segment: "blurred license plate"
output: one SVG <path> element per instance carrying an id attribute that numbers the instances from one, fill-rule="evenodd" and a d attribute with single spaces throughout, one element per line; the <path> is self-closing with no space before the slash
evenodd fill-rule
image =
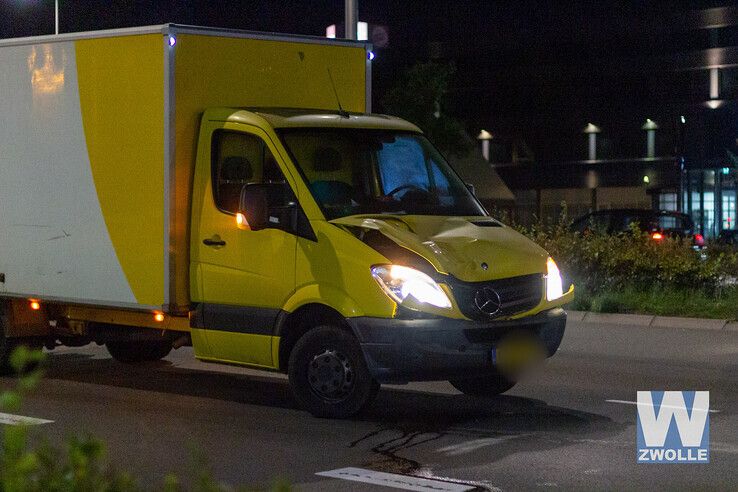
<path id="1" fill-rule="evenodd" d="M 493 365 L 505 371 L 517 371 L 525 368 L 545 358 L 545 354 L 541 345 L 536 339 L 529 337 L 518 337 L 502 340 L 499 345 L 490 349 L 490 357 Z"/>

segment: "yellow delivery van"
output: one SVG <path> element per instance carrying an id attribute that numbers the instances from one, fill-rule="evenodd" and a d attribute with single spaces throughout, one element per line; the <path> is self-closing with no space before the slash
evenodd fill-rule
<path id="1" fill-rule="evenodd" d="M 556 353 L 567 322 L 562 306 L 574 296 L 551 257 L 534 243 L 491 217 L 418 128 L 402 119 L 371 113 L 371 46 L 348 41 L 168 25 L 0 41 L 0 364 L 17 344 L 51 348 L 61 345 L 104 344 L 116 360 L 131 363 L 161 359 L 174 348 L 191 345 L 197 359 L 286 372 L 297 403 L 317 416 L 346 417 L 370 403 L 381 383 L 447 379 L 464 394 L 493 395 L 508 390 L 516 380 L 503 362 L 519 358 L 525 340 L 545 357 Z"/>

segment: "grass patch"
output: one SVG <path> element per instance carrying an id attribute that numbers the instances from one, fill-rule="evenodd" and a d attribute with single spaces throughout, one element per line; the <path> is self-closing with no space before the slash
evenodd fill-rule
<path id="1" fill-rule="evenodd" d="M 567 307 L 576 310 L 610 313 L 645 314 L 734 320 L 738 318 L 738 287 L 724 288 L 718 295 L 708 294 L 701 290 L 675 289 L 668 288 L 662 289 L 640 290 L 631 288 L 627 288 L 591 295 L 580 290 L 576 292 L 575 300 Z"/>

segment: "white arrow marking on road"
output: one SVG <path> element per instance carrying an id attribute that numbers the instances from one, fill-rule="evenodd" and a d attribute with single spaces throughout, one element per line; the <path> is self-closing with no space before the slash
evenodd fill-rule
<path id="1" fill-rule="evenodd" d="M 18 415 L 9 414 L 5 413 L 0 413 L 0 424 L 11 425 L 40 425 L 45 424 L 52 423 L 55 421 L 49 420 L 36 418 Z"/>
<path id="2" fill-rule="evenodd" d="M 465 484 L 441 481 L 396 474 L 387 473 L 352 467 L 348 467 L 334 470 L 316 473 L 316 475 L 321 476 L 359 482 L 408 490 L 424 492 L 432 491 L 445 492 L 462 492 L 474 489 L 476 487 Z"/>
<path id="3" fill-rule="evenodd" d="M 615 403 L 635 405 L 639 405 L 639 403 L 638 402 L 610 399 L 604 401 L 611 403 Z M 662 405 L 659 407 L 664 408 L 681 409 L 681 407 L 678 407 L 666 405 Z M 711 413 L 720 413 L 720 410 L 709 409 L 708 412 Z M 651 406 L 644 403 L 641 403 L 640 405 Z"/>

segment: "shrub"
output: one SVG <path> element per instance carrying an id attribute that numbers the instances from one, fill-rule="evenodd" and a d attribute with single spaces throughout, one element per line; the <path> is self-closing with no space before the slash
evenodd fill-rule
<path id="1" fill-rule="evenodd" d="M 694 250 L 690 241 L 677 238 L 665 238 L 657 242 L 633 225 L 629 233 L 615 235 L 593 234 L 583 234 L 568 231 L 565 208 L 559 222 L 552 224 L 537 224 L 527 228 L 521 227 L 517 228 L 544 248 L 555 258 L 561 269 L 573 282 L 579 291 L 583 291 L 589 296 L 621 290 L 626 288 L 647 291 L 655 289 L 697 289 L 709 295 L 719 296 L 725 285 L 738 276 L 738 253 L 732 249 L 710 246 L 705 253 Z M 600 298 L 599 302 L 610 302 Z"/>

